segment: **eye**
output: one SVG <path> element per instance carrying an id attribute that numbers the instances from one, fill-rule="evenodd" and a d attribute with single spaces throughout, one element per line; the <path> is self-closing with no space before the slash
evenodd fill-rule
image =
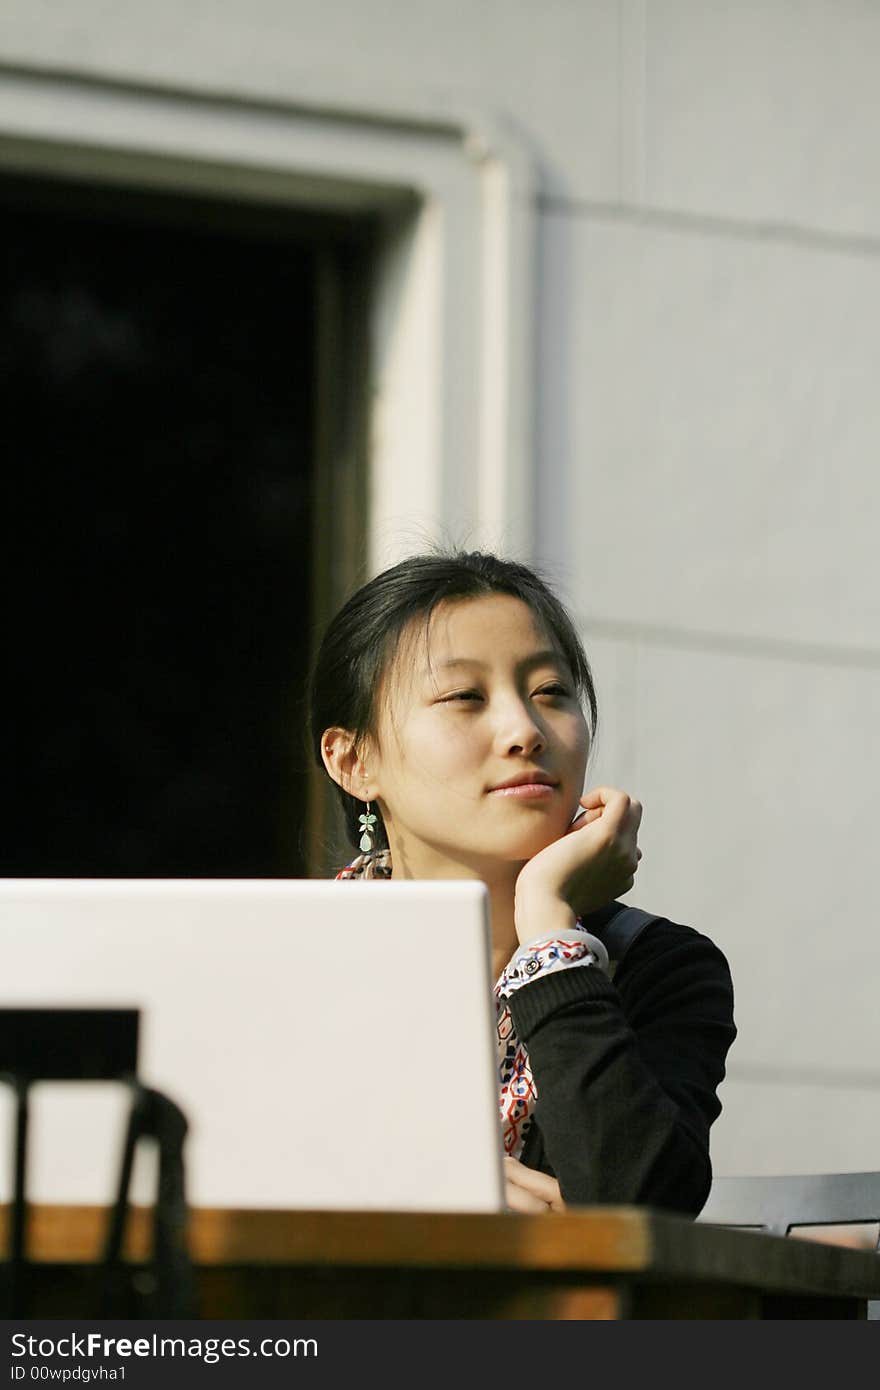
<path id="1" fill-rule="evenodd" d="M 543 687 L 534 693 L 537 695 L 547 695 L 557 697 L 566 697 L 569 693 L 567 689 L 557 682 L 549 686 Z"/>
<path id="2" fill-rule="evenodd" d="M 478 691 L 471 690 L 464 690 L 466 691 L 454 692 L 441 700 L 441 703 L 445 703 L 460 700 L 470 701 L 473 700 L 479 700 L 482 698 Z"/>

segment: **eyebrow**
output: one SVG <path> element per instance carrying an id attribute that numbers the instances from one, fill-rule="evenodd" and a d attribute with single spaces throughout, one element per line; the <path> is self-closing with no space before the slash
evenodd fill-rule
<path id="1" fill-rule="evenodd" d="M 516 670 L 524 670 L 534 666 L 551 663 L 558 664 L 567 667 L 568 663 L 562 653 L 554 649 L 549 649 L 532 654 L 516 664 Z M 462 666 L 478 667 L 482 669 L 488 668 L 489 663 L 476 658 L 456 657 L 440 663 L 437 668 L 429 668 L 425 669 L 425 675 L 431 675 L 434 669 L 445 669 Z"/>

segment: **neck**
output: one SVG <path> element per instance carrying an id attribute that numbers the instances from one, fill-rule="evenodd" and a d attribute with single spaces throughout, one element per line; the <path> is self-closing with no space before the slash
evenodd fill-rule
<path id="1" fill-rule="evenodd" d="M 390 842 L 392 871 L 391 880 L 475 880 L 485 882 L 489 892 L 493 979 L 496 979 L 510 959 L 518 944 L 514 913 L 515 884 L 522 865 L 518 862 L 475 864 L 448 858 L 437 853 L 424 853 L 422 845 L 416 851 L 395 843 Z"/>
<path id="2" fill-rule="evenodd" d="M 514 865 L 515 873 L 510 881 L 489 884 L 490 906 L 492 929 L 492 960 L 493 976 L 496 980 L 519 944 L 515 926 L 514 907 L 514 888 L 520 865 Z"/>

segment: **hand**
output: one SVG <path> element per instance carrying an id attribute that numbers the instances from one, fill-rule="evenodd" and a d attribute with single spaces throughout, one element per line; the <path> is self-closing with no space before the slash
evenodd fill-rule
<path id="1" fill-rule="evenodd" d="M 548 930 L 548 911 L 560 913 L 557 925 L 573 925 L 572 917 L 583 916 L 628 892 L 633 887 L 635 871 L 642 856 L 636 841 L 642 814 L 642 805 L 622 791 L 600 786 L 579 799 L 584 810 L 562 837 L 535 855 L 523 868 L 517 878 L 515 898 L 515 920 L 518 937 L 522 943 Z"/>
<path id="2" fill-rule="evenodd" d="M 542 1172 L 529 1168 L 510 1156 L 505 1156 L 503 1160 L 506 1188 L 507 1209 L 514 1212 L 528 1214 L 552 1211 L 561 1212 L 566 1210 L 557 1179 Z"/>

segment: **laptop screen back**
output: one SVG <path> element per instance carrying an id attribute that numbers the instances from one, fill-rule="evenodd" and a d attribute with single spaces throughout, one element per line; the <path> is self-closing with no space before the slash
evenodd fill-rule
<path id="1" fill-rule="evenodd" d="M 188 1199 L 194 1205 L 280 1208 L 496 1211 L 504 1206 L 487 889 L 479 882 L 8 880 L 0 882 L 1 1007 L 108 1007 L 140 1010 L 139 1078 L 177 1101 L 191 1123 L 186 1153 Z M 28 1195 L 33 1201 L 104 1202 L 111 1200 L 124 1118 L 123 1089 L 54 1081 L 33 1087 Z M 2 1095 L 0 1142 L 11 1155 L 11 1103 Z M 8 1200 L 11 1174 L 2 1174 Z"/>

